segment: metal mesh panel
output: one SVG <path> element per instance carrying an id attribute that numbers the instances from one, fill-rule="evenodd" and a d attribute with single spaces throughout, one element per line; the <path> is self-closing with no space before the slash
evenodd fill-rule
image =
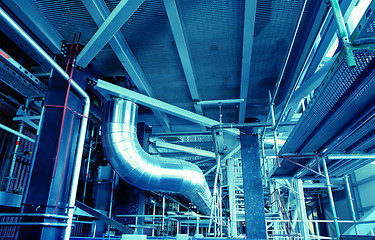
<path id="1" fill-rule="evenodd" d="M 339 56 L 338 60 L 335 65 L 331 68 L 330 72 L 325 79 L 322 84 L 316 92 L 316 96 L 303 115 L 282 149 L 282 152 L 287 153 L 292 153 L 296 152 L 304 146 L 301 146 L 315 136 L 317 136 L 315 143 L 308 148 L 305 152 L 310 151 L 316 151 L 327 140 L 327 136 L 331 137 L 335 130 L 340 129 L 344 125 L 340 122 L 332 122 L 335 129 L 328 129 L 329 132 L 319 131 L 321 126 L 319 126 L 324 119 L 328 117 L 332 117 L 333 109 L 341 98 L 357 79 L 361 73 L 369 64 L 373 59 L 373 55 L 365 52 L 356 52 L 355 56 L 358 67 L 353 69 L 348 67 L 343 55 Z M 342 113 L 346 115 L 350 113 Z M 333 124 L 339 124 L 336 126 Z"/>
<path id="2" fill-rule="evenodd" d="M 352 41 L 354 41 L 355 44 L 368 43 L 370 42 L 373 43 L 375 38 L 374 39 L 375 25 L 375 16 L 374 12 L 375 8 L 375 4 L 373 1 L 369 6 L 367 10 L 365 11 L 364 15 L 353 33 L 351 37 Z"/>
<path id="3" fill-rule="evenodd" d="M 98 28 L 91 17 L 81 1 L 61 0 L 33 0 L 34 4 L 47 19 L 69 43 L 72 40 L 74 33 L 81 33 L 81 38 L 80 42 L 83 44 L 86 44 L 94 34 Z"/>
<path id="4" fill-rule="evenodd" d="M 347 149 L 352 145 L 361 139 L 367 134 L 370 132 L 373 132 L 375 129 L 375 121 L 373 120 L 367 123 L 362 127 L 345 140 L 345 141 L 335 148 L 335 150 L 336 152 L 341 151 L 341 152 Z M 358 151 L 362 151 L 366 150 L 374 145 L 375 143 L 374 141 L 370 141 L 359 148 L 358 147 Z"/>
<path id="5" fill-rule="evenodd" d="M 315 137 L 305 146 L 304 151 L 310 152 L 318 149 L 324 143 L 324 139 L 328 139 L 336 133 L 340 131 L 347 124 L 353 119 L 354 119 L 361 113 L 363 109 L 374 101 L 375 95 L 373 94 L 373 90 L 375 87 L 375 79 L 374 77 L 375 73 L 373 73 L 363 81 L 359 87 L 355 89 L 351 96 L 335 111 L 328 122 L 323 126 L 319 130 L 320 134 L 315 135 Z M 345 76 L 339 76 L 338 75 L 339 79 L 343 79 Z M 352 145 L 353 141 L 346 143 Z M 368 59 L 372 59 L 371 55 Z M 356 85 L 358 84 L 356 81 Z"/>

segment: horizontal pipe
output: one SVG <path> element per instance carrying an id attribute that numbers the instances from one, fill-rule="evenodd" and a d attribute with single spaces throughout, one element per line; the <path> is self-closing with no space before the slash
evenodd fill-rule
<path id="1" fill-rule="evenodd" d="M 327 155 L 327 158 L 330 160 L 335 160 L 352 159 L 375 159 L 375 154 L 352 154 L 354 155 L 348 154 L 333 154 L 331 155 Z"/>
<path id="2" fill-rule="evenodd" d="M 200 168 L 193 164 L 183 160 L 166 158 L 155 155 L 151 155 L 144 151 L 138 141 L 136 128 L 138 107 L 135 103 L 127 100 L 116 98 L 105 103 L 104 110 L 104 115 L 102 127 L 102 141 L 104 153 L 115 171 L 127 182 L 141 189 L 150 190 L 179 193 L 184 195 L 192 201 L 199 209 L 202 213 L 207 214 L 210 212 L 211 202 L 211 194 L 206 181 Z"/>
<path id="3" fill-rule="evenodd" d="M 35 140 L 15 130 L 0 123 L 0 128 L 11 133 L 24 139 L 33 143 L 35 143 Z"/>
<path id="4" fill-rule="evenodd" d="M 250 123 L 227 123 L 215 125 L 211 127 L 211 129 L 212 131 L 220 129 L 235 128 L 243 128 L 247 127 L 258 128 L 272 128 L 272 122 L 252 122 Z M 294 126 L 298 123 L 294 121 L 289 121 L 291 122 L 283 122 L 278 125 L 280 126 Z"/>
<path id="5" fill-rule="evenodd" d="M 48 214 L 41 214 L 23 213 L 0 213 L 0 217 L 42 217 L 46 218 L 63 219 L 68 219 L 68 217 L 64 215 Z"/>
<path id="6" fill-rule="evenodd" d="M 54 223 L 36 222 L 0 222 L 0 226 L 36 226 L 53 227 L 67 227 L 68 224 L 66 223 Z"/>
<path id="7" fill-rule="evenodd" d="M 195 103 L 198 105 L 210 105 L 227 104 L 235 104 L 244 102 L 244 99 L 242 98 L 240 99 L 231 99 L 215 100 L 198 101 Z"/>

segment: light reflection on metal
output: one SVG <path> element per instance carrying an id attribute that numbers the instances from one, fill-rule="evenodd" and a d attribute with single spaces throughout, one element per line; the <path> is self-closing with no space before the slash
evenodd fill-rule
<path id="1" fill-rule="evenodd" d="M 109 161 L 114 169 L 124 180 L 133 185 L 142 189 L 179 193 L 184 195 L 190 199 L 199 209 L 202 213 L 206 214 L 210 212 L 211 200 L 211 193 L 202 172 L 200 168 L 191 163 L 177 159 L 166 158 L 154 155 L 150 155 L 143 150 L 137 139 L 136 127 L 138 106 L 133 102 L 118 98 L 108 101 L 105 105 L 102 132 L 103 149 Z"/>

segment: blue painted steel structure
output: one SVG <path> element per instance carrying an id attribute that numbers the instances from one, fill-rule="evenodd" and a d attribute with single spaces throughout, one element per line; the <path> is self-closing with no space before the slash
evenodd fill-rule
<path id="1" fill-rule="evenodd" d="M 40 133 L 38 147 L 33 157 L 34 162 L 28 187 L 22 203 L 22 213 L 45 213 L 50 214 L 65 215 L 67 210 L 67 206 L 75 157 L 76 145 L 81 117 L 66 109 L 61 108 L 64 104 L 65 98 L 67 92 L 68 82 L 61 78 L 58 74 L 54 74 L 50 81 L 45 104 L 51 107 L 46 107 L 42 129 Z M 18 239 L 56 239 L 63 235 L 64 228 L 58 227 L 26 226 L 21 226 L 18 235 Z M 82 100 L 70 91 L 67 106 L 71 109 L 78 112 L 82 109 Z M 23 217 L 22 222 L 32 222 L 61 223 L 62 220 L 27 217 Z M 62 130 L 61 127 L 63 111 L 66 111 Z M 77 78 L 80 79 L 80 84 L 84 83 L 83 78 Z M 59 139 L 61 132 L 61 141 Z M 61 143 L 59 147 L 57 143 Z"/>
<path id="2" fill-rule="evenodd" d="M 258 135 L 252 134 L 251 135 L 252 129 L 242 129 L 241 139 L 243 180 L 244 187 L 245 207 L 246 230 L 247 238 L 250 239 L 267 239 L 266 231 L 266 227 L 264 207 L 264 199 L 260 164 L 259 145 Z"/>

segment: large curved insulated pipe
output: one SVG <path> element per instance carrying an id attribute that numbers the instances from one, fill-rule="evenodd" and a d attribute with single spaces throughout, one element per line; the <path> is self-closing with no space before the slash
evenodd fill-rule
<path id="1" fill-rule="evenodd" d="M 136 128 L 138 107 L 135 103 L 122 99 L 116 98 L 105 103 L 104 114 L 102 129 L 102 143 L 104 152 L 115 171 L 127 182 L 141 189 L 179 193 L 184 195 L 194 203 L 203 214 L 210 214 L 211 202 L 211 194 L 204 176 L 200 168 L 193 164 L 183 160 L 167 158 L 149 154 L 143 150 L 138 141 Z"/>

